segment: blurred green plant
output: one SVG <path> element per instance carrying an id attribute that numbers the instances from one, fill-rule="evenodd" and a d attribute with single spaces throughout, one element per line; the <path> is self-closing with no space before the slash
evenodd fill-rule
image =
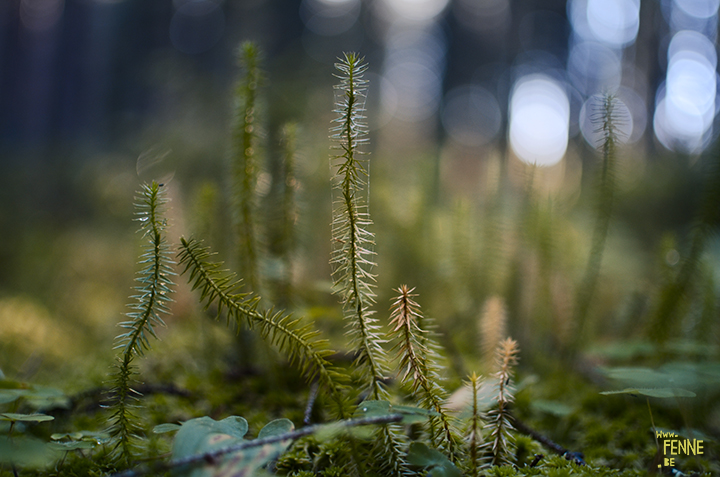
<path id="1" fill-rule="evenodd" d="M 68 397 L 58 389 L 28 384 L 5 378 L 0 370 L 0 472 L 7 465 L 16 476 L 21 469 L 45 469 L 55 461 L 63 450 L 70 451 L 79 448 L 75 446 L 64 447 L 35 436 L 31 428 L 38 424 L 53 421 L 55 417 L 41 411 L 53 406 L 68 406 Z"/>
<path id="2" fill-rule="evenodd" d="M 711 149 L 713 156 L 707 158 L 702 164 L 704 171 L 704 188 L 689 237 L 689 251 L 679 256 L 680 264 L 676 272 L 667 280 L 660 289 L 650 317 L 648 331 L 650 338 L 659 343 L 664 344 L 677 330 L 681 305 L 685 301 L 694 288 L 703 288 L 703 281 L 713 288 L 711 274 L 703 273 L 702 258 L 710 238 L 716 229 L 720 215 L 720 143 Z M 712 314 L 716 305 L 711 304 L 710 309 Z M 713 296 L 713 302 L 717 299 Z"/>
<path id="3" fill-rule="evenodd" d="M 258 264 L 257 223 L 257 203 L 256 192 L 259 168 L 258 151 L 258 124 L 256 118 L 258 107 L 258 91 L 262 78 L 259 66 L 259 48 L 254 42 L 246 42 L 241 45 L 238 55 L 240 64 L 245 71 L 245 75 L 236 87 L 235 98 L 236 106 L 233 138 L 234 152 L 232 171 L 232 188 L 235 216 L 237 244 L 237 258 L 240 269 L 251 290 L 259 290 L 260 280 Z"/>
<path id="4" fill-rule="evenodd" d="M 197 241 L 181 238 L 179 262 L 193 287 L 200 290 L 200 301 L 205 303 L 205 309 L 216 303 L 218 319 L 225 309 L 228 326 L 236 330 L 245 327 L 250 330 L 257 328 L 260 335 L 263 339 L 277 346 L 287 357 L 291 363 L 296 365 L 309 382 L 316 378 L 330 394 L 337 407 L 337 414 L 343 417 L 346 413 L 344 399 L 341 393 L 347 385 L 343 375 L 330 364 L 327 359 L 333 352 L 327 348 L 327 342 L 319 337 L 319 333 L 311 323 L 305 323 L 282 311 L 276 312 L 272 310 L 258 311 L 260 297 L 247 293 L 239 293 L 240 283 L 233 274 L 222 271 L 219 263 L 210 262 L 211 253 L 208 248 L 203 248 Z"/>
<path id="5" fill-rule="evenodd" d="M 596 219 L 592 236 L 590 252 L 584 274 L 577 291 L 574 314 L 575 322 L 575 335 L 573 355 L 583 343 L 583 335 L 588 312 L 596 289 L 612 214 L 616 191 L 617 147 L 618 149 L 620 123 L 627 120 L 619 108 L 617 97 L 611 94 L 604 94 L 601 99 L 594 120 L 597 125 L 597 130 L 601 135 L 599 149 L 602 155 L 602 162 L 600 175 L 597 186 Z"/>

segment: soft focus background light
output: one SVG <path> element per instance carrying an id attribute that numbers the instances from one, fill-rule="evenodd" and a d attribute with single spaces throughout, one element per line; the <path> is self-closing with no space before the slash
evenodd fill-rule
<path id="1" fill-rule="evenodd" d="M 622 65 L 619 53 L 598 42 L 581 41 L 572 47 L 568 60 L 568 73 L 574 87 L 586 96 L 605 90 L 614 91 L 620 84 L 622 76 Z"/>
<path id="2" fill-rule="evenodd" d="M 524 77 L 517 81 L 513 89 L 510 105 L 510 115 L 509 138 L 512 149 L 523 162 L 545 166 L 550 166 L 559 162 L 563 157 L 567 148 L 570 106 L 566 92 L 556 81 L 547 76 L 538 74 Z"/>
<path id="3" fill-rule="evenodd" d="M 469 85 L 455 88 L 447 94 L 442 114 L 442 122 L 446 131 L 452 139 L 465 146 L 482 146 L 493 140 L 500 130 L 502 122 L 502 113 L 496 98 L 487 90 L 481 87 L 473 85 Z"/>
<path id="4" fill-rule="evenodd" d="M 445 64 L 445 41 L 440 30 L 436 28 L 406 28 L 395 27 L 388 38 L 382 76 L 385 80 L 381 92 L 383 104 L 386 100 L 394 105 L 394 116 L 404 121 L 415 122 L 425 119 L 437 112 L 440 101 L 442 80 Z"/>
<path id="5" fill-rule="evenodd" d="M 713 16 L 717 13 L 720 0 L 674 0 L 674 4 L 687 15 L 702 19 L 707 19 Z"/>
<path id="6" fill-rule="evenodd" d="M 588 0 L 587 9 L 588 25 L 595 37 L 611 45 L 622 46 L 633 42 L 637 35 L 639 27 L 639 0 Z"/>
<path id="7" fill-rule="evenodd" d="M 57 24 L 61 17 L 64 9 L 65 4 L 64 0 L 21 0 L 19 12 L 21 22 L 28 30 L 41 31 L 48 30 Z"/>
<path id="8" fill-rule="evenodd" d="M 328 36 L 337 35 L 350 29 L 357 21 L 359 17 L 361 8 L 361 4 L 360 0 L 303 0 L 300 7 L 300 17 L 307 28 L 314 33 L 319 35 Z"/>
<path id="9" fill-rule="evenodd" d="M 614 47 L 621 47 L 633 43 L 636 39 L 639 28 L 639 0 L 571 0 L 568 4 L 568 14 L 574 30 L 582 39 L 599 41 Z"/>
<path id="10" fill-rule="evenodd" d="M 692 31 L 681 31 L 674 35 L 668 48 L 668 66 L 665 84 L 658 91 L 654 125 L 657 138 L 666 148 L 690 152 L 698 152 L 706 146 L 716 112 L 717 67 L 717 57 L 714 45 L 703 34 Z"/>
<path id="11" fill-rule="evenodd" d="M 449 0 L 380 0 L 381 7 L 385 14 L 393 17 L 398 21 L 421 22 L 426 22 L 431 20 L 438 15 L 447 7 Z"/>
<path id="12" fill-rule="evenodd" d="M 231 55 L 241 39 L 256 39 L 272 61 L 281 57 L 314 67 L 330 68 L 342 51 L 358 51 L 367 58 L 373 78 L 371 101 L 377 101 L 377 111 L 371 114 L 374 128 L 390 128 L 390 140 L 414 147 L 419 136 L 433 141 L 445 132 L 452 141 L 470 146 L 494 146 L 500 131 L 510 131 L 510 94 L 514 78 L 554 70 L 569 103 L 568 136 L 572 141 L 583 128 L 580 109 L 591 97 L 606 92 L 623 93 L 633 124 L 628 141 L 637 143 L 651 122 L 660 145 L 673 150 L 696 153 L 711 139 L 718 109 L 716 43 L 720 0 L 659 0 L 653 3 L 636 0 L 572 0 L 539 4 L 515 0 L 287 0 L 284 12 L 271 0 L 169 0 L 161 4 L 115 0 L 0 0 L 0 25 L 8 32 L 18 29 L 18 41 L 0 38 L 0 72 L 5 72 L 6 92 L 0 115 L 11 141 L 51 140 L 75 129 L 117 131 L 113 120 L 130 129 L 156 104 L 162 74 L 146 66 L 181 60 L 197 67 L 197 77 L 209 77 L 221 89 L 235 63 Z M 131 30 L 130 19 L 154 27 L 119 38 L 122 28 Z M 112 110 L 115 119 L 100 122 L 101 115 Z"/>

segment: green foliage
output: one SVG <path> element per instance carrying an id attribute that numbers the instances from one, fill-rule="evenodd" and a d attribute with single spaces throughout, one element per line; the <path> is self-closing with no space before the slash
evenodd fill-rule
<path id="1" fill-rule="evenodd" d="M 387 424 L 393 422 L 414 422 L 415 416 L 421 410 L 403 406 L 401 412 L 383 413 L 377 407 L 373 416 L 343 420 L 328 424 L 309 426 L 295 431 L 292 421 L 285 419 L 274 420 L 263 427 L 255 440 L 244 440 L 250 426 L 244 418 L 237 416 L 231 416 L 220 421 L 205 416 L 187 421 L 181 425 L 169 426 L 165 424 L 159 429 L 163 432 L 178 431 L 173 444 L 172 460 L 166 463 L 157 463 L 120 474 L 124 477 L 138 476 L 169 469 L 182 475 L 201 476 L 242 475 L 256 475 L 260 468 L 272 461 L 288 448 L 293 440 L 313 436 L 319 441 L 332 439 L 346 432 L 355 432 L 357 428 L 363 426 Z"/>
<path id="2" fill-rule="evenodd" d="M 40 468 L 48 466 L 57 458 L 57 449 L 51 444 L 31 436 L 21 435 L 12 432 L 18 428 L 17 423 L 36 423 L 48 421 L 52 421 L 55 417 L 39 413 L 26 414 L 20 413 L 1 413 L 0 421 L 10 422 L 7 435 L 0 435 L 0 464 L 9 464 L 13 467 Z"/>
<path id="3" fill-rule="evenodd" d="M 462 475 L 458 468 L 442 453 L 419 442 L 415 442 L 410 445 L 408 453 L 408 462 L 413 465 L 429 470 L 429 475 L 433 477 L 459 477 Z"/>
<path id="4" fill-rule="evenodd" d="M 258 104 L 258 91 L 262 78 L 259 68 L 259 50 L 256 44 L 247 41 L 241 47 L 239 53 L 239 61 L 245 72 L 245 76 L 236 86 L 235 99 L 236 105 L 234 135 L 233 133 L 234 153 L 232 169 L 233 182 L 232 186 L 238 247 L 237 254 L 242 275 L 246 279 L 251 290 L 258 290 L 260 279 L 258 272 L 258 254 L 256 214 L 257 214 L 256 191 L 259 168 L 257 156 L 258 150 L 258 125 L 256 119 Z"/>
<path id="5" fill-rule="evenodd" d="M 329 363 L 328 358 L 333 352 L 327 347 L 327 341 L 319 338 L 319 333 L 311 323 L 305 323 L 282 311 L 267 310 L 263 311 L 258 310 L 259 297 L 246 293 L 239 293 L 240 281 L 235 280 L 234 275 L 220 270 L 221 264 L 209 261 L 212 254 L 208 248 L 203 248 L 198 241 L 181 238 L 179 262 L 184 267 L 183 274 L 188 274 L 188 280 L 192 283 L 193 289 L 200 289 L 202 301 L 208 309 L 213 303 L 217 305 L 217 317 L 225 310 L 228 324 L 239 330 L 243 325 L 251 330 L 256 328 L 261 337 L 279 348 L 287 357 L 291 363 L 297 365 L 309 382 L 316 378 L 329 393 L 337 407 L 336 412 L 341 416 L 345 414 L 344 398 L 341 392 L 345 385 L 343 375 Z"/>
<path id="6" fill-rule="evenodd" d="M 577 292 L 574 315 L 577 329 L 576 347 L 581 344 L 582 336 L 587 316 L 596 287 L 611 219 L 616 187 L 617 149 L 619 138 L 619 125 L 624 119 L 618 107 L 617 97 L 607 94 L 603 96 L 596 115 L 596 120 L 601 137 L 599 148 L 602 155 L 601 172 L 598 185 L 597 212 L 595 225 L 592 237 L 591 248 L 584 275 Z"/>
<path id="7" fill-rule="evenodd" d="M 391 335 L 396 341 L 394 349 L 397 353 L 402 382 L 410 387 L 412 396 L 424 407 L 436 412 L 438 416 L 431 416 L 429 420 L 430 439 L 433 445 L 444 451 L 453 463 L 459 459 L 459 440 L 453 417 L 447 411 L 444 404 L 447 394 L 441 385 L 439 364 L 442 360 L 438 352 L 438 346 L 432 339 L 427 329 L 423 329 L 421 325 L 423 318 L 420 311 L 420 307 L 413 299 L 412 289 L 403 285 L 397 289 L 399 294 L 392 306 L 391 323 Z"/>
<path id="8" fill-rule="evenodd" d="M 296 171 L 297 167 L 296 163 L 298 126 L 292 122 L 282 129 L 282 144 L 283 148 L 282 155 L 283 160 L 282 167 L 282 197 L 279 245 L 279 254 L 281 258 L 282 268 L 278 282 L 276 293 L 278 303 L 288 305 L 292 292 L 292 255 L 295 249 L 296 235 L 296 224 L 298 217 L 296 194 L 298 186 L 298 181 Z"/>
<path id="9" fill-rule="evenodd" d="M 34 436 L 32 432 L 36 426 L 45 427 L 56 417 L 37 411 L 56 406 L 66 406 L 68 400 L 66 395 L 57 389 L 31 385 L 7 379 L 0 372 L 0 406 L 9 406 L 13 412 L 0 412 L 0 468 L 6 464 L 15 469 L 41 469 L 46 468 L 57 460 L 63 450 L 74 450 L 73 446 L 66 449 L 44 439 Z M 35 412 L 14 412 L 25 409 Z"/>
<path id="10" fill-rule="evenodd" d="M 19 436 L 11 438 L 7 436 L 0 436 L 0 464 L 8 464 L 13 467 L 28 468 L 43 468 L 48 466 L 57 459 L 58 455 L 56 451 L 47 443 L 31 436 Z"/>
<path id="11" fill-rule="evenodd" d="M 466 385 L 470 388 L 471 394 L 471 413 L 467 433 L 467 442 L 469 450 L 468 463 L 468 470 L 471 477 L 477 476 L 481 467 L 482 437 L 481 431 L 482 417 L 478 405 L 478 392 L 481 381 L 479 377 L 473 372 L 469 377 L 468 381 Z"/>
<path id="12" fill-rule="evenodd" d="M 366 128 L 363 122 L 364 104 L 367 81 L 362 78 L 368 67 L 358 55 L 349 52 L 335 67 L 340 71 L 340 84 L 336 86 L 338 93 L 335 112 L 338 116 L 334 121 L 336 125 L 330 130 L 340 152 L 331 159 L 335 174 L 334 187 L 340 197 L 334 198 L 332 230 L 332 260 L 335 292 L 341 296 L 352 344 L 358 355 L 354 365 L 362 374 L 362 385 L 373 399 L 384 399 L 389 396 L 382 383 L 386 375 L 386 357 L 377 321 L 369 307 L 374 301 L 373 283 L 375 279 L 370 270 L 375 264 L 371 258 L 373 254 L 374 236 L 367 228 L 371 223 L 364 191 L 367 184 L 367 170 L 359 148 L 366 140 Z"/>
<path id="13" fill-rule="evenodd" d="M 164 186 L 153 181 L 150 185 L 144 184 L 136 200 L 136 219 L 141 225 L 139 230 L 147 241 L 139 262 L 145 266 L 138 274 L 135 299 L 135 303 L 130 305 L 132 311 L 127 314 L 129 321 L 122 322 L 118 325 L 126 331 L 117 336 L 115 347 L 119 351 L 112 378 L 109 433 L 113 437 L 117 459 L 128 464 L 132 456 L 139 427 L 132 410 L 134 406 L 131 402 L 139 398 L 139 393 L 133 389 L 137 372 L 132 363 L 135 358 L 143 356 L 150 348 L 149 336 L 157 338 L 154 327 L 165 325 L 161 315 L 170 313 L 168 306 L 173 285 L 170 276 L 175 275 L 171 268 L 172 262 L 168 245 L 164 233 L 166 222 L 163 214 L 166 202 Z"/>
<path id="14" fill-rule="evenodd" d="M 110 441 L 110 435 L 104 432 L 86 431 L 77 431 L 72 433 L 52 434 L 51 437 L 52 441 L 51 446 L 54 450 L 65 451 L 89 449 L 93 449 Z"/>
<path id="15" fill-rule="evenodd" d="M 517 356 L 518 352 L 517 343 L 513 340 L 508 338 L 498 345 L 496 356 L 497 363 L 499 370 L 493 375 L 497 381 L 497 396 L 495 408 L 488 412 L 485 427 L 488 431 L 490 440 L 484 446 L 489 454 L 489 465 L 495 465 L 512 464 L 514 444 L 514 438 L 511 433 L 514 429 L 509 412 L 509 408 L 514 399 L 512 388 L 513 366 L 517 364 Z"/>
<path id="16" fill-rule="evenodd" d="M 690 391 L 680 388 L 627 388 L 622 390 L 608 391 L 601 392 L 600 394 L 606 395 L 617 394 L 621 394 L 640 395 L 659 398 L 693 397 L 696 397 L 696 394 Z"/>
<path id="17" fill-rule="evenodd" d="M 357 416 L 365 418 L 377 418 L 395 415 L 400 415 L 402 424 L 409 424 L 424 422 L 429 418 L 438 417 L 440 414 L 432 410 L 410 406 L 398 405 L 394 405 L 387 401 L 379 401 L 370 400 L 361 402 L 356 412 Z"/>
<path id="18" fill-rule="evenodd" d="M 677 316 L 681 304 L 696 282 L 698 277 L 702 277 L 701 258 L 704 252 L 708 241 L 717 225 L 719 215 L 720 193 L 720 144 L 716 144 L 712 152 L 713 156 L 706 159 L 703 165 L 706 170 L 704 188 L 699 208 L 694 221 L 691 233 L 689 250 L 681 258 L 681 263 L 678 271 L 660 290 L 650 318 L 648 332 L 649 336 L 655 341 L 662 344 L 666 343 L 676 330 L 678 321 Z"/>
<path id="19" fill-rule="evenodd" d="M 32 414 L 5 413 L 4 413 L 0 414 L 0 421 L 8 421 L 13 423 L 18 422 L 38 422 L 49 421 L 54 419 L 54 417 L 43 414 L 36 413 Z"/>
<path id="20" fill-rule="evenodd" d="M 248 430 L 247 421 L 241 417 L 231 416 L 220 421 L 216 421 L 208 417 L 197 418 L 183 423 L 174 440 L 172 457 L 175 462 L 200 455 L 209 454 L 216 450 L 246 442 L 244 438 Z M 190 472 L 182 472 L 177 475 L 187 475 L 191 477 L 213 477 L 225 475 L 252 476 L 259 469 L 275 458 L 286 449 L 291 441 L 283 441 L 254 447 L 232 453 L 228 453 L 216 460 L 211 459 L 202 466 L 198 466 Z M 257 437 L 261 439 L 292 431 L 294 426 L 287 419 L 270 422 Z"/>
<path id="21" fill-rule="evenodd" d="M 118 356 L 112 381 L 110 433 L 83 430 L 97 425 L 79 402 L 51 389 L 0 380 L 0 476 L 18 471 L 28 475 L 102 476 L 137 465 L 120 475 L 218 475 L 372 476 L 423 475 L 439 476 L 602 475 L 642 475 L 656 456 L 644 404 L 661 397 L 651 416 L 663 428 L 707 436 L 718 409 L 717 347 L 711 345 L 717 313 L 717 271 L 705 261 L 720 200 L 717 170 L 711 174 L 688 252 L 676 268 L 667 258 L 677 245 L 670 238 L 663 243 L 660 289 L 650 311 L 650 335 L 656 342 L 621 343 L 619 351 L 582 349 L 592 316 L 608 316 L 612 333 L 617 322 L 634 331 L 646 298 L 657 291 L 652 277 L 646 278 L 627 311 L 615 311 L 626 294 L 621 285 L 609 287 L 599 269 L 617 259 L 606 246 L 610 221 L 622 192 L 616 185 L 618 119 L 615 100 L 605 96 L 598 116 L 602 158 L 593 231 L 588 232 L 560 215 L 565 200 L 536 201 L 544 171 L 533 168 L 523 194 L 499 177 L 482 198 L 461 197 L 453 202 L 430 198 L 408 165 L 379 161 L 381 206 L 373 218 L 388 232 L 389 254 L 382 253 L 383 286 L 376 287 L 374 237 L 369 211 L 369 163 L 363 153 L 367 132 L 364 122 L 367 66 L 352 52 L 340 59 L 333 128 L 331 265 L 334 291 L 342 303 L 342 320 L 315 260 L 299 248 L 297 197 L 301 167 L 317 166 L 298 159 L 296 142 L 307 134 L 290 125 L 283 131 L 280 162 L 269 187 L 277 201 L 258 208 L 260 74 L 257 47 L 246 43 L 241 50 L 244 77 L 237 83 L 231 174 L 231 223 L 221 223 L 219 187 L 204 181 L 190 200 L 197 231 L 222 251 L 226 238 L 237 246 L 230 254 L 244 281 L 222 268 L 202 241 L 180 238 L 177 258 L 202 307 L 238 332 L 256 334 L 292 364 L 256 374 L 252 364 L 262 360 L 246 348 L 249 366 L 238 369 L 195 354 L 211 348 L 203 338 L 184 348 L 174 336 L 157 345 L 150 339 L 169 311 L 172 260 L 165 236 L 164 185 L 144 185 L 137 208 L 145 245 L 133 308 L 116 343 Z M 410 287 L 397 288 L 386 331 L 374 316 L 375 292 L 383 295 L 409 275 L 423 287 L 423 309 L 438 318 L 438 325 L 424 317 Z M 146 361 L 148 379 L 173 383 L 140 403 L 135 358 L 145 355 L 153 344 L 174 351 Z M 555 362 L 552 349 L 569 341 L 562 332 L 562 304 L 573 300 L 576 338 L 571 361 Z M 200 314 L 184 289 L 177 303 L 178 323 L 195 340 Z M 506 337 L 509 331 L 529 343 L 526 376 L 515 389 L 513 381 L 518 346 Z M 499 346 L 494 376 L 484 382 L 473 372 L 466 386 L 450 394 L 469 369 L 493 369 L 487 358 Z M 268 273 L 260 273 L 258 239 L 262 229 L 271 237 Z M 269 295 L 275 305 L 306 307 L 302 313 L 265 307 L 260 299 L 263 278 L 273 285 Z M 711 445 L 708 452 L 683 468 L 719 471 Z M 598 396 L 599 372 L 616 382 L 612 398 Z M 542 452 L 589 456 L 585 467 L 561 457 L 537 456 Z M 684 337 L 700 337 L 698 342 L 669 342 L 669 330 L 679 331 L 682 316 Z M 588 238 L 591 254 L 578 259 L 569 245 Z M 668 357 L 686 358 L 651 369 L 640 365 Z M 599 369 L 586 363 L 595 362 L 634 366 Z M 22 315 L 0 299 L 0 313 Z M 225 351 L 213 340 L 213 358 Z M 229 341 L 220 326 L 210 332 Z M 387 360 L 391 351 L 399 380 Z M 572 374 L 575 367 L 583 368 L 582 378 Z M 209 416 L 236 414 L 220 421 Z M 303 280 L 293 281 L 292 267 Z M 348 330 L 346 343 L 338 329 Z"/>
<path id="22" fill-rule="evenodd" d="M 331 158 L 331 165 L 334 169 L 334 189 L 338 192 L 334 198 L 332 229 L 332 256 L 334 291 L 341 296 L 351 344 L 358 354 L 353 367 L 359 372 L 362 386 L 370 398 L 375 400 L 386 399 L 390 396 L 382 383 L 387 375 L 387 359 L 378 323 L 370 306 L 375 300 L 373 289 L 374 276 L 370 271 L 375 264 L 372 259 L 374 242 L 374 235 L 366 228 L 371 224 L 365 190 L 368 176 L 366 163 L 361 159 L 360 146 L 367 141 L 363 114 L 367 82 L 362 77 L 368 67 L 356 53 L 346 53 L 341 61 L 335 65 L 340 72 L 338 78 L 342 81 L 335 87 L 338 93 L 334 112 L 339 116 L 333 121 L 337 124 L 331 129 L 332 139 L 338 143 L 336 147 L 341 152 Z M 405 475 L 408 471 L 402 453 L 401 435 L 389 425 L 380 429 L 373 455 L 374 464 L 383 475 Z"/>

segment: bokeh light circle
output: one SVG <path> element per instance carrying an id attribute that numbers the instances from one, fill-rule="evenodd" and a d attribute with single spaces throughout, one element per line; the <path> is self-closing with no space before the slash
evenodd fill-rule
<path id="1" fill-rule="evenodd" d="M 438 15 L 447 7 L 449 0 L 382 0 L 384 7 L 384 11 L 388 14 L 392 16 L 397 20 L 415 22 L 425 22 L 431 20 Z"/>
<path id="2" fill-rule="evenodd" d="M 573 85 L 584 95 L 591 95 L 603 91 L 614 91 L 619 87 L 622 76 L 622 67 L 620 55 L 615 51 L 598 42 L 582 41 L 572 47 L 568 60 L 568 73 Z"/>
<path id="3" fill-rule="evenodd" d="M 433 69 L 422 63 L 413 61 L 403 61 L 391 65 L 385 70 L 384 77 L 393 87 L 396 99 L 395 117 L 407 121 L 413 122 L 422 120 L 427 118 L 436 112 L 439 104 L 440 77 Z"/>
<path id="4" fill-rule="evenodd" d="M 564 88 L 555 80 L 543 74 L 533 74 L 523 77 L 515 83 L 510 102 L 510 116 L 509 137 L 510 145 L 517 156 L 524 162 L 541 166 L 550 166 L 559 162 L 565 154 L 568 143 L 569 113 L 570 107 L 568 97 Z"/>
<path id="5" fill-rule="evenodd" d="M 686 14 L 699 19 L 707 19 L 716 14 L 720 5 L 720 0 L 674 0 L 675 5 Z"/>
<path id="6" fill-rule="evenodd" d="M 613 47 L 623 47 L 633 43 L 637 36 L 639 28 L 639 10 L 640 4 L 639 0 L 570 0 L 568 4 L 568 15 L 574 30 L 582 39 L 599 41 Z"/>
<path id="7" fill-rule="evenodd" d="M 668 66 L 666 80 L 658 91 L 654 121 L 655 133 L 659 141 L 668 149 L 694 153 L 702 150 L 706 145 L 716 112 L 718 77 L 716 72 L 717 56 L 714 45 L 703 35 L 694 31 L 680 31 L 674 35 L 668 47 Z"/>

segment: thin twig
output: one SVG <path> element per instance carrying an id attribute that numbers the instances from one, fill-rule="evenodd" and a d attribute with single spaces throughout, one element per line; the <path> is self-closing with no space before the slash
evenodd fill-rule
<path id="1" fill-rule="evenodd" d="M 530 436 L 530 437 L 544 445 L 551 450 L 567 459 L 572 461 L 579 465 L 585 465 L 583 453 L 579 452 L 572 452 L 556 443 L 546 436 L 541 434 L 528 426 L 516 417 L 512 416 L 515 426 L 518 431 Z"/>
<path id="2" fill-rule="evenodd" d="M 288 440 L 294 440 L 314 433 L 329 424 L 319 424 L 302 428 L 298 430 L 278 435 L 246 442 L 191 456 L 167 462 L 160 462 L 148 466 L 140 467 L 112 475 L 111 477 L 139 477 L 154 472 L 165 471 L 174 468 L 189 466 L 203 463 L 214 462 L 217 457 L 247 449 Z M 386 424 L 403 421 L 403 414 L 390 414 L 392 415 L 353 419 L 336 422 L 340 427 L 347 428 L 368 425 Z"/>
<path id="3" fill-rule="evenodd" d="M 544 458 L 544 455 L 542 454 L 535 454 L 534 458 L 530 465 L 528 466 L 532 468 L 537 466 L 540 461 L 540 460 Z"/>

